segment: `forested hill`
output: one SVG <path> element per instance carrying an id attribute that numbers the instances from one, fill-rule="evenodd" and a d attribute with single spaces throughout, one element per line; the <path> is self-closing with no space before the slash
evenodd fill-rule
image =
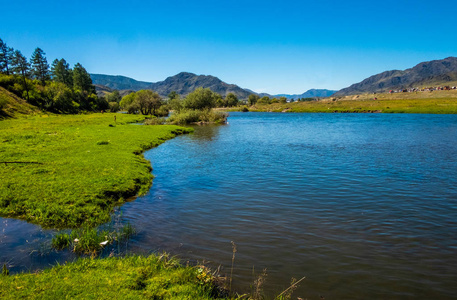
<path id="1" fill-rule="evenodd" d="M 232 93 L 236 95 L 241 99 L 247 99 L 251 92 L 241 88 L 237 85 L 225 83 L 217 77 L 205 75 L 198 75 L 191 73 L 183 72 L 167 78 L 163 81 L 155 82 L 157 83 L 137 81 L 128 77 L 97 74 L 91 74 L 94 85 L 105 86 L 112 89 L 121 90 L 132 90 L 137 91 L 143 89 L 151 89 L 157 92 L 162 96 L 167 96 L 170 92 L 174 91 L 183 96 L 188 94 L 199 87 L 208 88 L 215 92 L 220 94 L 225 97 L 228 93 Z"/>
<path id="2" fill-rule="evenodd" d="M 457 57 L 449 57 L 442 60 L 437 60 L 420 63 L 412 68 L 404 70 L 396 70 L 386 71 L 372 76 L 358 83 L 354 84 L 335 93 L 335 96 L 340 96 L 370 92 L 387 92 L 391 90 L 403 89 L 413 87 L 432 85 L 443 85 L 447 82 L 455 81 L 457 77 Z"/>

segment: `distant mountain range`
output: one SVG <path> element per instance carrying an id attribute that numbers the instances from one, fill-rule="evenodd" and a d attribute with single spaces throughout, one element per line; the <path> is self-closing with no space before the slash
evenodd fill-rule
<path id="1" fill-rule="evenodd" d="M 338 91 L 333 90 L 321 89 L 320 89 L 311 89 L 302 94 L 291 94 L 293 95 L 287 94 L 279 94 L 274 96 L 277 97 L 283 97 L 283 96 L 289 99 L 308 98 L 322 98 L 329 97 Z"/>
<path id="2" fill-rule="evenodd" d="M 284 96 L 290 99 L 317 97 L 328 97 L 336 91 L 324 90 L 320 90 L 312 89 L 300 95 L 289 95 L 285 94 L 277 95 L 271 95 L 263 93 L 259 94 L 248 89 L 244 89 L 236 85 L 226 83 L 216 77 L 207 75 L 198 75 L 186 72 L 182 72 L 178 74 L 155 83 L 151 82 L 138 81 L 128 77 L 98 74 L 90 74 L 99 95 L 103 95 L 116 90 L 120 91 L 121 95 L 130 93 L 132 91 L 136 91 L 144 89 L 150 89 L 158 92 L 161 96 L 166 97 L 170 92 L 174 91 L 183 96 L 185 96 L 199 87 L 208 88 L 215 92 L 225 96 L 229 93 L 233 93 L 241 99 L 247 99 L 250 94 L 256 94 L 260 96 L 279 97 Z"/>
<path id="3" fill-rule="evenodd" d="M 420 63 L 412 68 L 404 70 L 396 70 L 386 71 L 370 77 L 360 82 L 343 89 L 334 94 L 334 96 L 340 96 L 365 93 L 370 92 L 387 92 L 390 90 L 405 89 L 405 88 L 440 85 L 444 84 L 447 82 L 457 81 L 457 57 L 449 57 L 442 60 L 436 60 Z"/>
<path id="4" fill-rule="evenodd" d="M 225 96 L 229 93 L 234 93 L 241 99 L 247 99 L 251 92 L 236 85 L 232 84 L 228 84 L 213 76 L 201 75 L 186 72 L 182 72 L 178 74 L 167 78 L 163 81 L 155 82 L 156 83 L 139 81 L 123 76 L 117 76 L 97 74 L 91 74 L 92 82 L 100 89 L 106 87 L 113 90 L 117 90 L 121 91 L 126 90 L 130 90 L 137 91 L 143 89 L 150 89 L 158 92 L 161 96 L 166 97 L 170 92 L 174 91 L 183 96 L 188 94 L 197 88 L 200 87 L 208 88 L 215 92 Z"/>

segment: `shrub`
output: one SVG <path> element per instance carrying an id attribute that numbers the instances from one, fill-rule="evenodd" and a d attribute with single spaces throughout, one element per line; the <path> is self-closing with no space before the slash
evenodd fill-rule
<path id="1" fill-rule="evenodd" d="M 185 110 L 178 113 L 173 114 L 168 118 L 167 123 L 174 124 L 184 124 L 201 123 L 199 122 L 208 123 L 224 123 L 227 118 L 227 114 L 223 112 L 218 112 L 208 109 L 204 110 Z"/>

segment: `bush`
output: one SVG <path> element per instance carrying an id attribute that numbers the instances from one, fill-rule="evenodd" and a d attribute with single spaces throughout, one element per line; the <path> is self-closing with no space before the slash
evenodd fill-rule
<path id="1" fill-rule="evenodd" d="M 227 114 L 223 112 L 218 112 L 208 109 L 206 110 L 185 110 L 178 113 L 173 114 L 168 118 L 167 123 L 172 124 L 180 124 L 205 123 L 225 123 L 227 118 Z"/>
<path id="2" fill-rule="evenodd" d="M 120 106 L 118 102 L 109 102 L 109 106 L 110 112 L 118 112 L 120 110 Z"/>
<path id="3" fill-rule="evenodd" d="M 162 125 L 166 123 L 166 122 L 165 118 L 161 118 L 153 117 L 154 118 L 146 119 L 144 123 L 146 125 Z"/>

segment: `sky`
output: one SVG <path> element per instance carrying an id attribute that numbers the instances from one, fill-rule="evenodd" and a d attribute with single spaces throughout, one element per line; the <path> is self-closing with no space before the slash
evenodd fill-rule
<path id="1" fill-rule="evenodd" d="M 55 58 L 63 58 L 72 65 L 80 63 L 91 73 L 127 76 L 141 81 L 158 82 L 183 71 L 216 76 L 222 80 L 257 92 L 299 94 L 313 88 L 338 90 L 378 73 L 388 70 L 410 68 L 421 62 L 457 56 L 457 24 L 452 12 L 457 6 L 453 1 L 392 0 L 376 1 L 336 1 L 332 0 L 296 1 L 285 0 L 279 1 L 230 0 L 194 1 L 157 0 L 147 1 L 102 1 L 98 0 L 88 1 L 22 1 L 0 0 L 2 11 L 0 22 L 0 39 L 29 58 L 37 46 L 43 49 L 50 65 Z"/>

